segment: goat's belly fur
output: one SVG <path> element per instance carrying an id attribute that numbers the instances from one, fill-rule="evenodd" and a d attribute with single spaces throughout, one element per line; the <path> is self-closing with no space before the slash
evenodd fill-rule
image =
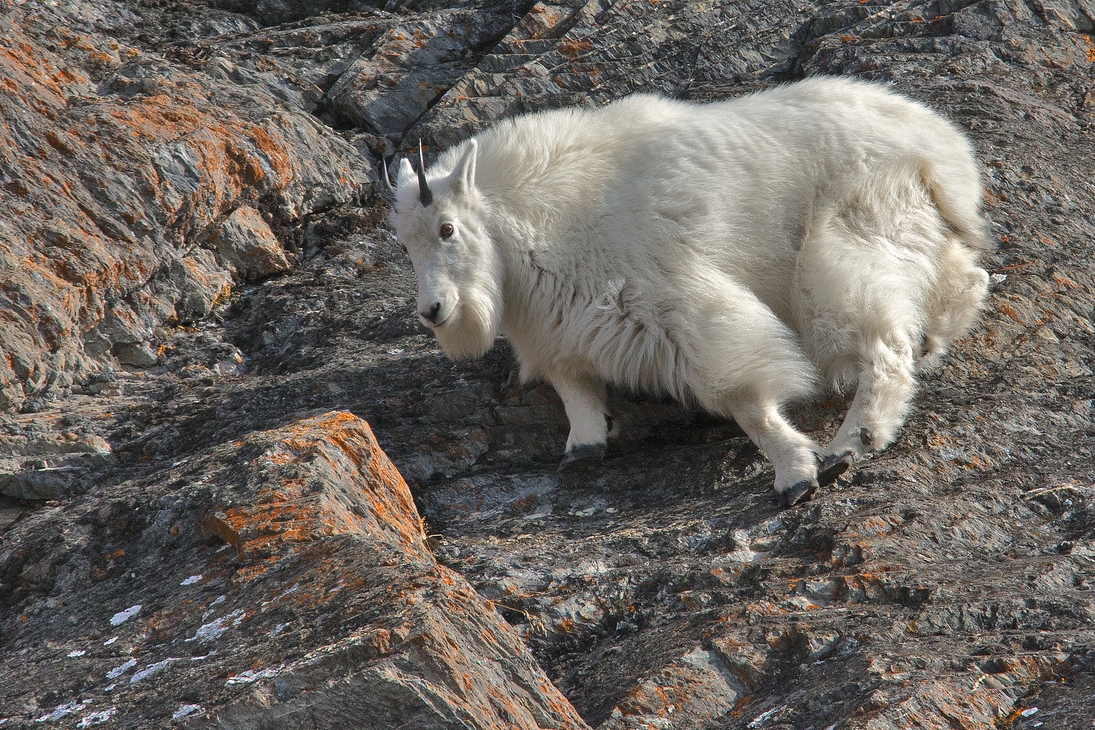
<path id="1" fill-rule="evenodd" d="M 669 395 L 736 419 L 773 461 L 780 493 L 816 479 L 816 455 L 824 458 L 886 446 L 900 428 L 913 393 L 916 369 L 937 362 L 951 342 L 971 329 L 987 289 L 987 274 L 977 266 L 977 250 L 987 248 L 978 168 L 965 135 L 933 111 L 876 85 L 819 77 L 726 102 L 698 105 L 638 95 L 595 110 L 561 110 L 509 120 L 448 151 L 429 172 L 432 202 L 423 206 L 420 184 L 402 169 L 393 220 L 419 275 L 419 309 L 459 302 L 475 315 L 435 329 L 443 346 L 455 355 L 468 354 L 457 342 L 488 342 L 498 330 L 511 339 L 525 378 L 546 378 L 559 390 L 573 425 L 568 450 L 605 439 L 605 427 L 597 423 L 605 382 Z M 820 448 L 781 419 L 780 405 L 813 392 L 821 383 L 858 390 L 847 421 L 828 447 Z M 439 242 L 434 229 L 448 221 L 460 234 Z"/>

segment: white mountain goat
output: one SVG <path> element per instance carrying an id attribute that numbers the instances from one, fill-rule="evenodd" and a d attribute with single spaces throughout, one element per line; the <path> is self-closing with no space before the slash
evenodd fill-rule
<path id="1" fill-rule="evenodd" d="M 909 411 L 917 370 L 936 363 L 951 343 L 972 328 L 987 290 L 988 274 L 977 266 L 977 249 L 988 248 L 979 174 L 970 143 L 957 128 L 924 106 L 870 83 L 834 78 L 814 78 L 728 101 L 699 105 L 639 94 L 595 110 L 565 109 L 509 119 L 448 150 L 428 172 L 402 159 L 394 191 L 393 224 L 418 276 L 418 314 L 452 359 L 484 355 L 500 332 L 510 339 L 524 380 L 544 378 L 563 400 L 571 428 L 561 468 L 585 466 L 602 458 L 612 422 L 606 413 L 606 382 L 667 395 L 736 421 L 773 464 L 780 505 L 801 503 L 868 451 L 891 444 Z M 850 411 L 830 444 L 822 447 L 787 423 L 780 406 L 815 393 L 821 384 L 856 389 Z"/>

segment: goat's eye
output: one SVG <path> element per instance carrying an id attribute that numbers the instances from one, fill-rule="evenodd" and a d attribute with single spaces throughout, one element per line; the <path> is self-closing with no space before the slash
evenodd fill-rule
<path id="1" fill-rule="evenodd" d="M 439 229 L 439 234 L 442 239 L 447 239 L 451 238 L 454 233 L 454 228 L 452 224 L 448 223 L 443 223 Z"/>

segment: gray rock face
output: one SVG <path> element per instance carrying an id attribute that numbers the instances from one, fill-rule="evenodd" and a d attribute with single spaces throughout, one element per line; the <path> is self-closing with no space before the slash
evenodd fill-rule
<path id="1" fill-rule="evenodd" d="M 31 0 L 0 11 L 0 352 L 0 723 L 5 727 L 234 727 L 733 728 L 1088 727 L 1095 712 L 1092 694 L 1095 549 L 1095 284 L 1090 249 L 1094 237 L 1095 9 L 1086 0 L 949 2 L 705 3 L 692 0 L 568 3 L 157 2 L 102 0 L 56 4 Z M 999 249 L 984 260 L 994 285 L 983 323 L 923 384 L 901 440 L 801 506 L 777 511 L 765 460 L 735 426 L 660 400 L 614 391 L 610 402 L 622 434 L 595 470 L 557 474 L 568 424 L 550 387 L 520 384 L 504 341 L 479 362 L 451 364 L 414 318 L 414 277 L 373 190 L 377 158 L 425 144 L 430 154 L 507 115 L 652 91 L 700 100 L 724 98 L 818 72 L 887 81 L 967 128 L 987 171 L 985 201 Z M 848 403 L 838 393 L 790 414 L 819 439 L 833 432 Z"/>
<path id="2" fill-rule="evenodd" d="M 358 58 L 342 73 L 326 95 L 332 113 L 343 123 L 388 135 L 401 136 L 439 96 L 445 93 L 475 65 L 472 50 L 492 40 L 507 28 L 508 14 L 455 10 L 392 24 L 371 43 L 368 57 Z"/>
<path id="3" fill-rule="evenodd" d="M 7 570 L 20 563 L 57 597 L 33 602 L 4 636 L 9 657 L 45 651 L 56 658 L 24 665 L 12 687 L 49 689 L 24 698 L 35 723 L 96 724 L 99 718 L 132 727 L 160 727 L 182 719 L 189 725 L 251 728 L 346 727 L 449 727 L 457 719 L 469 727 L 587 727 L 545 677 L 517 635 L 457 573 L 438 565 L 430 553 L 408 488 L 362 421 L 347 413 L 333 412 L 258 434 L 113 487 L 102 530 L 78 524 L 78 510 L 41 510 L 9 529 L 32 554 L 4 555 Z M 82 627 L 60 645 L 51 638 L 72 622 Z M 19 601 L 28 586 L 22 579 L 9 597 Z M 177 484 L 168 494 L 160 490 L 161 483 Z"/>
<path id="4" fill-rule="evenodd" d="M 107 33 L 126 15 L 124 4 L 78 5 L 66 11 L 29 3 L 0 17 L 5 45 L 1 72 L 8 83 L 0 108 L 5 123 L 3 221 L 0 242 L 6 316 L 0 323 L 6 356 L 0 363 L 0 403 L 18 409 L 28 398 L 57 396 L 111 362 L 110 353 L 135 366 L 150 366 L 155 360 L 146 352 L 152 329 L 166 323 L 194 321 L 208 315 L 213 303 L 226 294 L 222 267 L 192 248 L 204 233 L 243 199 L 264 206 L 271 217 L 299 218 L 315 210 L 353 201 L 370 190 L 371 168 L 337 136 L 259 88 L 223 85 L 113 40 Z"/>
<path id="5" fill-rule="evenodd" d="M 270 227 L 255 208 L 242 206 L 231 213 L 213 234 L 212 242 L 216 251 L 229 269 L 243 280 L 251 280 L 288 271 L 291 267 L 284 251 Z"/>

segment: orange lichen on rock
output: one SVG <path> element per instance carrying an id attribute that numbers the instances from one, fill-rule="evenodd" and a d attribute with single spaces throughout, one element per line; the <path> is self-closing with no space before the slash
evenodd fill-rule
<path id="1" fill-rule="evenodd" d="M 114 39 L 58 26 L 52 33 L 57 43 L 39 44 L 26 35 L 19 14 L 0 19 L 0 72 L 5 92 L 0 98 L 0 162 L 12 172 L 0 200 L 0 217 L 11 222 L 0 239 L 0 261 L 33 289 L 24 300 L 54 305 L 45 329 L 30 321 L 0 321 L 0 341 L 20 344 L 25 360 L 36 360 L 50 371 L 36 381 L 0 371 L 0 407 L 15 407 L 57 379 L 53 370 L 98 371 L 102 354 L 118 343 L 93 337 L 94 349 L 81 348 L 81 337 L 107 317 L 106 303 L 144 289 L 155 275 L 169 278 L 181 269 L 170 265 L 189 255 L 196 239 L 245 201 L 265 201 L 287 220 L 308 212 L 318 187 L 336 199 L 350 198 L 365 181 L 365 173 L 343 155 L 328 154 L 327 143 L 342 144 L 289 110 L 252 116 L 214 101 L 217 83 L 188 68 L 147 78 L 122 72 L 101 88 L 92 79 L 141 54 Z M 204 316 L 228 291 L 205 265 L 206 272 L 162 289 L 161 298 L 176 296 L 182 300 L 149 302 L 145 319 L 154 326 L 171 318 L 182 301 L 185 322 Z M 42 334 L 47 331 L 66 332 L 63 344 Z M 204 305 L 196 309 L 187 300 L 195 289 Z M 271 266 L 282 271 L 288 264 L 276 259 Z M 88 286 L 100 294 L 92 300 L 86 296 Z M 30 266 L 42 271 L 41 278 L 30 275 Z M 261 90 L 249 101 L 259 105 Z"/>
<path id="2" fill-rule="evenodd" d="M 948 727 L 979 728 L 997 727 L 1005 723 L 1013 715 L 1016 699 L 1015 687 L 1023 687 L 1065 673 L 1072 665 L 1064 655 L 1055 658 L 1035 657 L 1014 657 L 992 660 L 993 665 L 976 680 L 973 687 L 955 681 L 935 680 L 919 684 L 912 696 L 873 715 L 865 727 L 869 729 L 877 727 L 943 727 L 939 722 L 942 717 L 950 721 Z"/>
<path id="3" fill-rule="evenodd" d="M 421 527 L 421 520 L 405 482 L 377 443 L 367 423 L 346 412 L 335 412 L 304 420 L 275 434 L 275 441 L 250 463 L 268 486 L 258 490 L 247 504 L 234 504 L 208 519 L 208 529 L 232 544 L 247 563 L 247 571 L 236 577 L 249 581 L 263 575 L 272 564 L 264 560 L 297 548 L 313 546 L 325 538 L 341 535 L 367 535 L 370 539 L 389 546 L 397 556 L 431 560 Z"/>
<path id="4" fill-rule="evenodd" d="M 527 38 L 543 38 L 566 17 L 555 7 L 537 3 L 530 10 L 520 22 L 516 30 Z"/>
<path id="5" fill-rule="evenodd" d="M 559 43 L 559 51 L 562 55 L 570 60 L 576 60 L 584 53 L 590 51 L 593 47 L 592 42 L 584 39 L 579 40 L 565 39 Z"/>

